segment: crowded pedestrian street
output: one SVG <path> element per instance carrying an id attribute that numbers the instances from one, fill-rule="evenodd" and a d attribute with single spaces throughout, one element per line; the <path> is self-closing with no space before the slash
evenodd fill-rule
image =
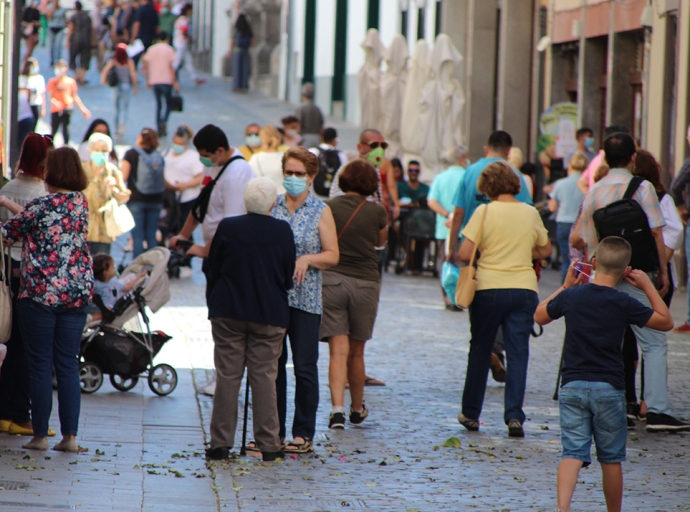
<path id="1" fill-rule="evenodd" d="M 317 512 L 360 510 L 387 512 L 690 511 L 690 94 L 690 0 L 509 0 L 15 0 L 0 2 L 0 511 Z"/>
<path id="2" fill-rule="evenodd" d="M 205 295 L 206 282 L 199 259 L 193 259 L 191 279 L 171 279 L 169 302 L 151 317 L 151 327 L 172 337 L 154 360 L 174 366 L 180 382 L 170 396 L 154 396 L 143 377 L 129 392 L 119 392 L 106 380 L 96 393 L 82 395 L 77 454 L 23 450 L 24 437 L 0 434 L 0 509 L 10 511 L 50 510 L 115 511 L 310 511 L 362 510 L 383 511 L 549 511 L 555 509 L 555 473 L 561 453 L 558 403 L 553 398 L 565 329 L 563 320 L 547 326 L 542 337 L 532 337 L 525 403 L 524 438 L 507 438 L 502 414 L 504 386 L 489 377 L 480 432 L 467 432 L 457 421 L 471 333 L 468 313 L 445 309 L 438 280 L 430 275 L 396 275 L 392 267 L 383 274 L 379 310 L 373 338 L 367 346 L 367 374 L 384 381 L 386 386 L 366 387 L 365 397 L 370 416 L 362 426 L 329 431 L 328 348 L 322 343 L 319 362 L 320 398 L 313 454 L 289 455 L 283 460 L 265 463 L 257 456 L 240 456 L 245 388 L 241 385 L 239 424 L 231 459 L 207 462 L 204 453 L 209 444 L 213 399 L 200 391 L 213 375 L 213 343 Z M 639 421 L 628 433 L 623 510 L 655 511 L 688 509 L 690 433 L 649 433 Z M 172 114 L 171 126 L 184 123 L 196 128 L 211 121 L 225 129 L 231 144 L 243 139 L 246 124 L 273 122 L 296 107 L 252 92 L 242 97 L 229 93 L 227 81 L 211 77 L 199 88 L 182 78 L 185 112 Z M 670 402 L 676 417 L 690 418 L 690 336 L 668 333 L 668 385 Z M 604 510 L 599 473 L 594 466 L 581 472 L 573 506 L 574 510 Z M 152 123 L 154 106 L 149 91 L 143 90 L 132 101 L 126 136 L 116 144 L 119 153 L 134 141 L 138 128 Z M 92 84 L 80 87 L 80 96 L 95 117 L 108 118 L 112 113 L 109 89 L 99 86 L 94 72 L 87 75 Z M 544 269 L 539 287 L 542 300 L 560 286 L 560 271 Z M 354 147 L 358 129 L 344 122 L 329 120 L 340 132 L 341 147 Z M 678 324 L 688 308 L 685 293 L 677 293 L 671 308 Z M 74 116 L 73 134 L 84 132 L 89 121 Z M 126 236 L 113 245 L 112 256 L 119 263 Z M 44 49 L 36 49 L 41 66 L 49 70 Z M 288 397 L 294 394 L 294 378 L 288 371 Z M 58 410 L 54 407 L 50 424 L 58 425 Z M 252 435 L 252 415 L 250 406 L 248 436 Z"/>

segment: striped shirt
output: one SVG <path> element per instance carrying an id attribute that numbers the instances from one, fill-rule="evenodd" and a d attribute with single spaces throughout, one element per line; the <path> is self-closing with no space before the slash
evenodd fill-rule
<path id="1" fill-rule="evenodd" d="M 19 205 L 23 207 L 30 201 L 36 198 L 48 195 L 43 182 L 21 175 L 21 177 L 15 178 L 0 190 L 0 195 L 7 197 Z M 11 258 L 16 261 L 21 261 L 21 252 L 22 242 L 18 241 L 11 249 Z M 0 223 L 4 224 L 13 216 L 5 207 L 0 207 Z"/>
<path id="2" fill-rule="evenodd" d="M 623 198 L 623 197 L 633 176 L 627 169 L 618 168 L 610 170 L 609 174 L 591 187 L 583 202 L 581 237 L 587 245 L 588 255 L 591 258 L 599 242 L 593 219 L 593 215 L 595 211 Z M 652 185 L 647 181 L 643 181 L 633 196 L 634 200 L 638 202 L 645 212 L 648 218 L 650 229 L 666 226 L 661 210 L 657 195 Z"/>

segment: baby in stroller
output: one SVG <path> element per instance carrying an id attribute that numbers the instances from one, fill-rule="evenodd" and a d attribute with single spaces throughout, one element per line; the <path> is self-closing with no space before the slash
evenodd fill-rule
<path id="1" fill-rule="evenodd" d="M 114 261 L 105 255 L 95 255 L 94 272 L 100 275 L 97 286 L 103 286 L 105 292 L 96 291 L 94 300 L 99 310 L 100 320 L 88 322 L 85 327 L 80 350 L 80 383 L 83 393 L 93 393 L 101 387 L 104 375 L 109 375 L 111 384 L 119 391 L 127 391 L 135 387 L 141 375 L 147 376 L 150 390 L 161 397 L 170 394 L 177 386 L 177 374 L 173 367 L 164 363 L 154 365 L 153 360 L 164 345 L 171 337 L 160 331 L 151 331 L 147 309 L 154 313 L 170 300 L 169 281 L 167 270 L 170 253 L 166 248 L 158 247 L 139 255 L 123 272 L 122 280 L 108 283 L 108 278 L 114 277 Z M 113 292 L 123 294 L 116 300 Z M 106 303 L 106 297 L 113 303 L 112 307 Z"/>
<path id="2" fill-rule="evenodd" d="M 119 298 L 136 288 L 143 280 L 147 276 L 148 272 L 142 272 L 139 274 L 130 274 L 120 280 L 116 275 L 116 270 L 114 258 L 104 253 L 100 253 L 93 256 L 93 268 L 95 280 L 94 290 L 94 294 L 100 296 L 105 306 L 112 309 Z M 100 320 L 102 316 L 101 312 L 96 310 L 92 314 L 92 320 Z"/>

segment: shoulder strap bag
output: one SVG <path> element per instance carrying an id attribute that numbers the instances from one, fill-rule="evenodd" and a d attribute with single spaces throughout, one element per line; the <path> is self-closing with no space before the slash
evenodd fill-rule
<path id="1" fill-rule="evenodd" d="M 345 232 L 352 222 L 356 215 L 366 203 L 368 199 L 364 198 L 363 199 L 363 200 L 357 207 L 353 212 L 343 228 L 338 234 L 338 240 L 340 240 Z"/>
<path id="2" fill-rule="evenodd" d="M 476 269 L 474 265 L 479 245 L 483 235 L 489 205 L 487 203 L 482 217 L 482 221 L 475 245 L 475 247 L 468 266 L 461 268 L 455 292 L 455 301 L 457 306 L 463 308 L 468 308 L 471 304 L 474 298 L 478 284 L 475 278 L 476 273 Z"/>
<path id="3" fill-rule="evenodd" d="M 5 248 L 0 234 L 0 344 L 6 343 L 10 337 L 12 329 L 12 303 L 10 279 L 11 273 L 9 269 L 10 259 L 5 257 Z"/>
<path id="4" fill-rule="evenodd" d="M 106 233 L 110 238 L 114 239 L 121 235 L 130 231 L 134 228 L 135 224 L 134 218 L 128 208 L 125 204 L 119 204 L 116 198 L 111 193 L 109 198 L 106 203 L 99 211 L 103 213 Z M 112 169 L 106 163 L 106 168 L 108 173 L 108 177 L 113 177 Z"/>
<path id="5" fill-rule="evenodd" d="M 231 158 L 221 169 L 215 179 L 214 179 L 204 186 L 199 195 L 194 201 L 191 210 L 192 215 L 199 223 L 203 223 L 204 220 L 207 213 L 209 202 L 214 188 L 226 169 L 232 162 L 240 159 L 244 160 L 244 157 L 238 155 Z"/>

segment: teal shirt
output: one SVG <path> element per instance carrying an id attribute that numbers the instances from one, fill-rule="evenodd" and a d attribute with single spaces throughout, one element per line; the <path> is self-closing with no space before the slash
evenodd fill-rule
<path id="1" fill-rule="evenodd" d="M 468 167 L 457 190 L 454 201 L 456 207 L 464 209 L 464 217 L 460 232 L 468 223 L 477 207 L 482 204 L 488 204 L 490 201 L 487 196 L 478 192 L 477 187 L 477 182 L 483 170 L 490 164 L 497 161 L 505 161 L 500 158 L 484 158 Z M 521 185 L 521 190 L 515 197 L 518 201 L 529 204 L 534 204 L 527 189 L 526 183 L 521 173 L 513 167 L 513 169 L 519 177 Z"/>
<path id="2" fill-rule="evenodd" d="M 400 198 L 406 197 L 410 199 L 412 203 L 417 204 L 422 197 L 428 196 L 430 190 L 429 186 L 423 183 L 419 182 L 419 187 L 415 190 L 411 188 L 407 182 L 404 181 L 397 184 L 398 192 Z"/>
<path id="3" fill-rule="evenodd" d="M 432 183 L 428 197 L 429 200 L 433 199 L 440 203 L 443 208 L 452 213 L 454 210 L 454 205 L 453 201 L 458 188 L 466 171 L 464 167 L 460 166 L 452 166 L 443 172 L 437 175 Z M 446 218 L 438 214 L 436 216 L 436 224 L 435 237 L 439 240 L 445 240 L 449 234 L 449 228 L 445 226 Z"/>

